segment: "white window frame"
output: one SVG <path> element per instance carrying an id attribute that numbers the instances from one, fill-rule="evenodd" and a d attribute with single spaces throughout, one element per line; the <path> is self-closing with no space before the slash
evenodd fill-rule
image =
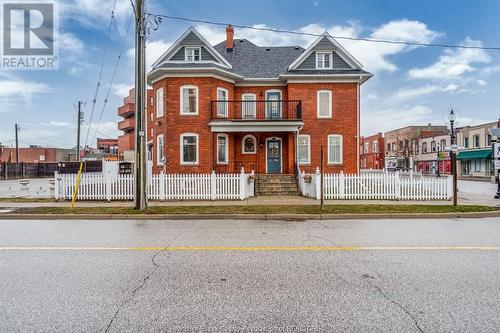
<path id="1" fill-rule="evenodd" d="M 184 85 L 180 87 L 180 114 L 186 116 L 197 116 L 199 113 L 199 91 L 198 86 L 192 85 Z M 186 89 L 195 89 L 196 95 L 196 112 L 194 113 L 188 112 L 184 112 L 183 105 L 184 107 L 184 94 L 183 90 Z"/>
<path id="2" fill-rule="evenodd" d="M 156 154 L 156 164 L 159 165 L 164 165 L 164 162 L 161 157 L 165 158 L 164 149 L 165 145 L 164 136 L 163 134 L 158 134 L 156 138 L 156 149 L 157 147 Z M 159 143 L 161 138 L 162 142 L 162 149 L 160 149 L 160 145 Z"/>
<path id="3" fill-rule="evenodd" d="M 368 154 L 369 152 L 369 142 L 365 142 L 364 145 L 364 154 Z"/>
<path id="4" fill-rule="evenodd" d="M 322 119 L 332 118 L 332 113 L 333 95 L 331 90 L 318 90 L 317 93 L 317 118 L 324 118 Z M 328 115 L 320 115 L 320 97 L 318 96 L 323 93 L 328 93 L 329 95 L 328 107 L 329 113 Z"/>
<path id="5" fill-rule="evenodd" d="M 242 139 L 242 154 L 256 154 L 257 148 L 257 143 L 256 138 L 254 135 L 248 134 L 249 135 L 245 135 Z M 245 142 L 247 138 L 252 138 L 254 142 L 254 150 L 251 152 L 245 152 Z"/>
<path id="6" fill-rule="evenodd" d="M 182 133 L 180 136 L 180 145 L 179 149 L 180 155 L 180 164 L 183 165 L 198 165 L 199 161 L 199 135 L 196 133 Z M 183 141 L 184 137 L 194 137 L 192 136 L 196 137 L 196 160 L 193 162 L 185 162 L 184 159 L 184 146 Z"/>
<path id="7" fill-rule="evenodd" d="M 333 67 L 333 52 L 325 52 L 319 51 L 321 52 L 316 52 L 315 58 L 316 62 L 316 69 L 332 69 Z M 329 65 L 328 67 L 324 66 L 325 62 L 325 55 L 329 54 Z M 324 65 L 320 67 L 319 64 L 319 59 L 322 58 L 322 65 Z"/>
<path id="8" fill-rule="evenodd" d="M 311 162 L 311 139 L 310 135 L 306 134 L 299 134 L 297 138 L 297 161 L 299 165 L 309 165 Z M 307 159 L 306 161 L 302 161 L 300 160 L 299 151 L 299 138 L 301 137 L 307 137 Z"/>
<path id="9" fill-rule="evenodd" d="M 256 107 L 257 109 L 256 100 L 256 94 L 252 93 L 246 93 L 242 94 L 242 101 L 245 101 L 246 96 L 247 97 L 251 97 L 253 102 L 242 102 L 243 106 L 242 109 L 242 113 L 241 118 L 244 119 L 256 119 L 256 112 L 257 114 Z M 251 117 L 245 117 L 243 112 L 245 111 L 245 107 L 248 105 L 251 105 L 253 109 L 253 116 Z"/>
<path id="10" fill-rule="evenodd" d="M 156 116 L 158 117 L 162 117 L 164 114 L 164 91 L 163 87 L 158 89 L 157 89 L 155 93 L 156 101 Z"/>
<path id="11" fill-rule="evenodd" d="M 373 141 L 372 144 L 372 153 L 377 154 L 378 152 L 378 141 Z"/>
<path id="12" fill-rule="evenodd" d="M 343 164 L 343 136 L 338 134 L 331 134 L 327 137 L 328 157 L 328 165 L 339 165 Z M 333 137 L 340 138 L 340 161 L 332 161 L 332 157 L 330 153 L 330 138 L 332 138 Z"/>
<path id="13" fill-rule="evenodd" d="M 201 47 L 197 46 L 199 47 L 185 47 L 185 61 L 188 62 L 200 62 L 201 60 Z M 197 60 L 195 60 L 195 51 L 198 50 L 199 54 L 199 59 Z M 191 50 L 194 53 L 192 54 L 193 60 L 188 60 L 189 54 Z"/>
<path id="14" fill-rule="evenodd" d="M 229 93 L 228 89 L 223 88 L 221 87 L 217 87 L 217 117 L 222 118 L 227 118 L 228 116 L 228 107 Z M 221 101 L 219 98 L 219 94 L 220 90 L 221 92 L 225 92 L 226 97 L 225 102 L 219 102 Z M 224 111 L 219 109 L 225 108 L 225 112 L 226 113 L 222 113 L 219 111 Z"/>
<path id="15" fill-rule="evenodd" d="M 216 147 L 217 160 L 217 164 L 225 164 L 223 165 L 229 164 L 229 138 L 227 134 L 217 134 Z M 220 137 L 224 137 L 225 139 L 225 152 L 224 150 L 226 160 L 224 161 L 220 161 L 219 158 L 219 139 Z"/>

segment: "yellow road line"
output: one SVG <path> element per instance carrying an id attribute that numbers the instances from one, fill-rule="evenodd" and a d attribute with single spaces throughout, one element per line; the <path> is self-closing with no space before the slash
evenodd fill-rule
<path id="1" fill-rule="evenodd" d="M 241 252 L 262 251 L 353 251 L 471 251 L 500 251 L 500 246 L 253 246 L 249 247 L 239 246 L 188 246 L 150 247 L 98 247 L 76 246 L 12 246 L 8 247 L 0 247 L 0 251 L 18 251 L 22 250 L 47 251 L 237 251 Z"/>

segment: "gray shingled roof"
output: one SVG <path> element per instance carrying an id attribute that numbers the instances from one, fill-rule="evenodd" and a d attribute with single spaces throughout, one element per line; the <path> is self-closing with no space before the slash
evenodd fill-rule
<path id="1" fill-rule="evenodd" d="M 225 47 L 225 41 L 213 46 L 232 66 L 233 71 L 238 74 L 247 78 L 276 78 L 281 74 L 286 73 L 290 64 L 305 51 L 302 47 L 295 46 L 275 47 L 260 47 L 245 39 L 234 39 L 234 48 L 232 52 L 226 52 Z"/>
<path id="2" fill-rule="evenodd" d="M 319 74 L 368 74 L 372 74 L 368 72 L 360 69 L 346 69 L 338 70 L 334 69 L 328 70 L 316 70 L 310 69 L 312 70 L 296 70 L 288 71 L 285 73 L 281 73 L 284 74 L 296 74 L 300 75 L 300 74 L 305 75 L 312 74 L 310 75 Z"/>

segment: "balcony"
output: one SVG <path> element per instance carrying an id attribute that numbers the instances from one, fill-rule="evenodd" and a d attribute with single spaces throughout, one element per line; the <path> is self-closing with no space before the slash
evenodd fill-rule
<path id="1" fill-rule="evenodd" d="M 135 109 L 135 104 L 131 103 L 128 103 L 124 105 L 119 107 L 118 110 L 118 116 L 120 116 L 124 118 L 129 118 L 129 117 L 134 115 Z"/>
<path id="2" fill-rule="evenodd" d="M 287 101 L 283 100 L 239 100 L 235 101 L 211 101 L 211 120 L 210 124 L 213 132 L 235 132 L 278 131 L 282 132 L 286 131 L 296 131 L 298 127 L 303 125 L 302 118 L 302 104 L 300 100 L 291 100 Z"/>
<path id="3" fill-rule="evenodd" d="M 118 130 L 124 131 L 126 133 L 134 129 L 135 123 L 135 119 L 134 117 L 130 117 L 118 122 Z"/>

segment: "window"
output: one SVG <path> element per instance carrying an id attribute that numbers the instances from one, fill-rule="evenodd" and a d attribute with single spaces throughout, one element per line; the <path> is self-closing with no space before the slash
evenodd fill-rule
<path id="1" fill-rule="evenodd" d="M 422 144 L 422 153 L 427 153 L 427 143 L 425 142 L 423 143 Z"/>
<path id="2" fill-rule="evenodd" d="M 162 117 L 164 113 L 164 92 L 163 88 L 160 88 L 156 90 L 156 111 L 157 117 Z"/>
<path id="3" fill-rule="evenodd" d="M 464 139 L 464 148 L 469 148 L 469 139 L 470 138 L 466 137 Z"/>
<path id="4" fill-rule="evenodd" d="M 317 117 L 320 118 L 331 118 L 332 116 L 332 92 L 330 91 L 325 90 L 321 90 L 317 92 Z"/>
<path id="5" fill-rule="evenodd" d="M 256 152 L 256 140 L 254 136 L 252 135 L 247 135 L 243 137 L 242 142 L 242 154 L 255 154 Z"/>
<path id="6" fill-rule="evenodd" d="M 222 164 L 227 164 L 228 162 L 228 136 L 225 134 L 221 134 L 217 135 L 217 163 Z"/>
<path id="7" fill-rule="evenodd" d="M 440 149 L 441 151 L 445 151 L 446 149 L 446 140 L 444 139 L 443 138 L 440 142 Z"/>
<path id="8" fill-rule="evenodd" d="M 477 172 L 481 172 L 482 170 L 482 160 L 474 160 L 474 171 Z"/>
<path id="9" fill-rule="evenodd" d="M 316 52 L 316 69 L 332 69 L 332 53 L 330 52 Z"/>
<path id="10" fill-rule="evenodd" d="M 154 114 L 152 111 L 150 114 L 150 121 L 153 121 L 154 119 Z"/>
<path id="11" fill-rule="evenodd" d="M 157 136 L 157 165 L 162 165 L 165 163 L 164 148 L 164 139 L 163 134 L 161 134 Z"/>
<path id="12" fill-rule="evenodd" d="M 474 148 L 479 148 L 480 144 L 479 135 L 474 135 L 473 138 Z"/>
<path id="13" fill-rule="evenodd" d="M 341 164 L 342 162 L 342 136 L 340 135 L 328 135 L 328 164 Z"/>
<path id="14" fill-rule="evenodd" d="M 228 116 L 228 102 L 227 104 L 228 96 L 228 90 L 223 88 L 217 88 L 217 115 L 218 117 L 227 118 Z"/>
<path id="15" fill-rule="evenodd" d="M 419 142 L 415 143 L 415 153 L 418 154 L 419 154 L 419 143 L 417 143 Z"/>
<path id="16" fill-rule="evenodd" d="M 389 151 L 390 153 L 391 149 L 391 145 L 389 142 L 387 145 L 387 151 Z"/>
<path id="17" fill-rule="evenodd" d="M 372 151 L 374 154 L 378 153 L 378 141 L 373 141 L 372 144 Z"/>
<path id="18" fill-rule="evenodd" d="M 186 47 L 185 50 L 185 61 L 190 62 L 200 61 L 201 59 L 201 48 L 199 47 Z"/>
<path id="19" fill-rule="evenodd" d="M 486 140 L 487 146 L 491 146 L 492 144 L 492 137 L 489 133 L 486 137 Z"/>
<path id="20" fill-rule="evenodd" d="M 431 143 L 431 150 L 432 152 L 436 152 L 436 143 L 437 142 L 433 141 Z"/>
<path id="21" fill-rule="evenodd" d="M 194 86 L 182 86 L 180 89 L 180 101 L 181 99 L 180 108 L 181 108 L 180 113 L 184 115 L 198 115 L 198 87 Z"/>
<path id="22" fill-rule="evenodd" d="M 256 95 L 254 94 L 243 94 L 242 97 L 242 118 L 249 119 L 255 119 L 256 117 Z"/>
<path id="23" fill-rule="evenodd" d="M 198 164 L 198 134 L 189 133 L 185 133 L 180 135 L 180 143 L 181 147 L 180 152 L 180 156 L 181 164 L 188 165 L 193 165 Z"/>
<path id="24" fill-rule="evenodd" d="M 364 146 L 364 153 L 367 154 L 368 154 L 369 150 L 369 143 L 365 143 Z"/>
<path id="25" fill-rule="evenodd" d="M 392 144 L 392 151 L 395 152 L 398 150 L 396 149 L 397 147 L 396 148 L 397 143 L 395 142 L 393 143 Z"/>
<path id="26" fill-rule="evenodd" d="M 147 159 L 148 161 L 152 161 L 153 159 L 153 144 L 151 143 L 147 145 Z"/>
<path id="27" fill-rule="evenodd" d="M 298 163 L 301 164 L 310 164 L 310 136 L 308 135 L 299 135 L 298 138 L 298 146 L 297 150 L 298 154 Z"/>

